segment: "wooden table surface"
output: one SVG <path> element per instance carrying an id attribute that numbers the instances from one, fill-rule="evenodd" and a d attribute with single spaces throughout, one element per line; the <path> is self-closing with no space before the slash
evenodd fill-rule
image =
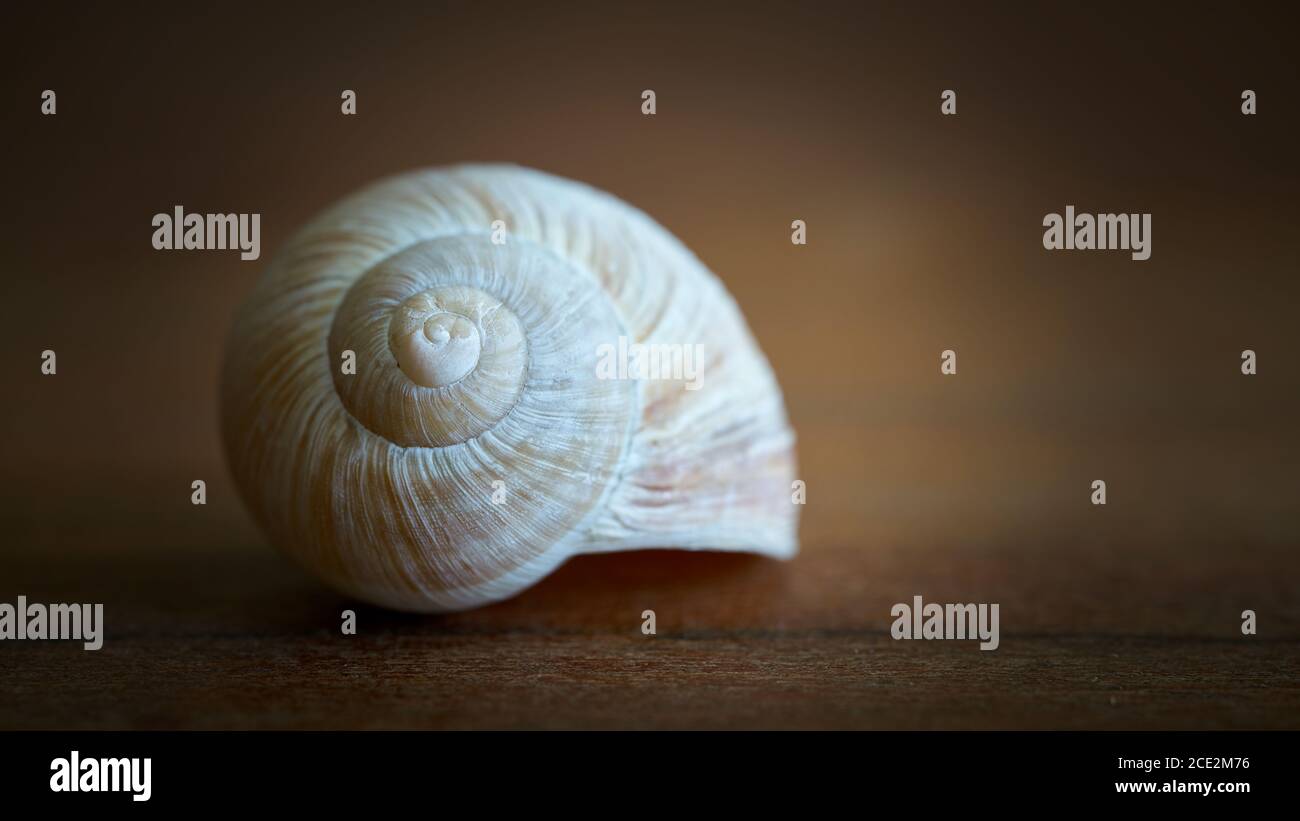
<path id="1" fill-rule="evenodd" d="M 1300 726 L 1300 614 L 1296 593 L 1297 552 L 1284 539 L 1264 546 L 1218 539 L 1122 538 L 1093 520 L 1010 523 L 1007 537 L 954 538 L 944 516 L 870 518 L 856 491 L 811 488 L 801 556 L 786 563 L 744 556 L 657 551 L 577 558 L 524 595 L 491 608 L 424 618 L 359 607 L 357 636 L 340 634 L 340 612 L 356 605 L 328 591 L 262 542 L 218 480 L 208 508 L 191 507 L 186 497 L 146 510 L 79 497 L 81 514 L 52 494 L 21 520 L 11 549 L 0 555 L 0 577 L 8 600 L 105 602 L 107 637 L 102 651 L 86 653 L 77 643 L 0 642 L 0 728 L 1248 728 Z M 917 593 L 934 602 L 991 601 L 1001 604 L 1001 647 L 982 653 L 973 642 L 891 641 L 889 609 Z M 1238 614 L 1248 606 L 1259 613 L 1260 635 L 1241 636 Z M 649 608 L 657 613 L 657 635 L 642 635 L 640 613 Z M 173 489 L 147 486 L 121 498 L 159 498 Z"/>

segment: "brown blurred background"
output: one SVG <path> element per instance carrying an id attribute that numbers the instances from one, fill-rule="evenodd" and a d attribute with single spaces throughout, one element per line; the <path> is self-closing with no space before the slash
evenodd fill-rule
<path id="1" fill-rule="evenodd" d="M 21 10 L 6 27 L 4 118 L 8 150 L 2 277 L 5 450 L 0 478 L 0 602 L 22 594 L 106 603 L 110 637 L 99 655 L 60 646 L 0 646 L 14 686 L 48 693 L 20 715 L 0 708 L 1 726 L 1270 726 L 1298 722 L 1300 400 L 1297 112 L 1300 90 L 1293 30 L 1266 8 L 1087 5 L 1067 9 L 849 4 L 455 4 Z M 420 621 L 370 612 L 371 636 L 338 650 L 337 599 L 268 548 L 237 502 L 217 439 L 216 376 L 231 314 L 277 246 L 319 209 L 376 177 L 416 167 L 477 160 L 515 162 L 587 182 L 644 209 L 690 246 L 734 293 L 784 388 L 809 495 L 795 563 L 655 553 L 580 559 L 518 600 L 480 612 Z M 995 655 L 888 639 L 888 607 L 919 593 L 934 601 L 1002 601 L 1003 648 Z M 188 210 L 262 213 L 262 261 L 240 262 L 235 252 L 154 252 L 150 218 L 179 204 Z M 1072 204 L 1080 211 L 1153 213 L 1152 259 L 1137 263 L 1121 252 L 1044 252 L 1041 217 Z M 111 701 L 64 679 L 85 672 L 122 690 L 169 677 L 148 705 Z M 416 644 L 441 666 L 427 678 L 397 670 L 390 642 Z M 636 614 L 657 606 L 661 636 L 647 660 Z M 371 683 L 366 718 L 338 711 L 358 693 L 339 670 Z M 975 714 L 946 695 L 948 686 L 983 692 L 991 707 Z M 298 694 L 247 678 L 269 668 L 295 681 Z M 1241 638 L 1239 612 L 1260 612 L 1260 636 Z M 672 698 L 639 689 L 657 675 L 680 689 Z M 208 481 L 207 508 L 189 505 L 190 481 Z M 1092 479 L 1108 481 L 1107 507 L 1088 504 Z M 940 91 L 957 90 L 958 116 L 939 115 Z M 939 353 L 957 350 L 959 375 L 940 376 Z M 807 221 L 808 246 L 790 245 L 790 220 Z M 1259 375 L 1240 375 L 1242 349 L 1258 352 Z M 58 352 L 58 376 L 38 373 L 43 349 Z M 40 92 L 57 91 L 58 115 L 40 116 Z M 341 90 L 357 91 L 358 115 L 340 115 Z M 1258 93 L 1258 116 L 1239 113 L 1244 88 Z M 640 114 L 641 90 L 657 91 L 657 115 Z M 1006 691 L 1048 686 L 1025 706 Z M 707 661 L 725 678 L 696 678 Z M 673 632 L 705 642 L 673 647 Z"/>

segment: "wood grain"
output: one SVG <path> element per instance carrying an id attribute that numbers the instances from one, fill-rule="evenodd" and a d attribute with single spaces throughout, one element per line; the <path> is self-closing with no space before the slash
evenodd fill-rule
<path id="1" fill-rule="evenodd" d="M 789 563 L 739 556 L 658 551 L 579 558 L 513 601 L 469 613 L 424 618 L 359 608 L 359 635 L 340 635 L 339 612 L 356 605 L 333 595 L 268 548 L 237 518 L 223 528 L 205 528 L 179 506 L 176 517 L 135 520 L 128 510 L 83 533 L 69 516 L 55 532 L 93 539 L 82 545 L 52 545 L 43 554 L 13 550 L 0 559 L 4 587 L 38 601 L 104 601 L 108 631 L 103 650 L 90 653 L 71 643 L 5 642 L 0 646 L 0 728 L 1248 728 L 1300 726 L 1300 627 L 1294 587 L 1296 553 L 1286 548 L 1236 549 L 1228 561 L 1222 545 L 1159 545 L 1095 544 L 926 546 L 900 536 L 847 547 L 815 542 Z M 998 601 L 1001 606 L 1001 648 L 981 653 L 973 643 L 891 641 L 889 607 L 914 593 L 933 601 Z M 1240 636 L 1238 613 L 1248 605 L 1259 611 L 1260 636 Z M 658 635 L 642 636 L 640 612 L 656 610 Z M 826 529 L 820 516 L 810 523 L 813 537 Z"/>

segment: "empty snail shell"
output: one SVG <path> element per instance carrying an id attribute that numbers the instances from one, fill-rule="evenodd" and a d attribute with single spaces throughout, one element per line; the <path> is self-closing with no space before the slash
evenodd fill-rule
<path id="1" fill-rule="evenodd" d="M 515 166 L 471 165 L 409 173 L 376 183 L 326 210 L 297 234 L 272 260 L 233 322 L 221 379 L 222 432 L 229 464 L 249 508 L 273 542 L 336 588 L 367 602 L 408 611 L 461 610 L 513 596 L 576 554 L 660 547 L 745 551 L 786 558 L 797 552 L 794 441 L 774 376 L 725 288 L 679 241 L 645 214 L 589 186 Z M 688 346 L 701 355 L 698 383 L 646 378 L 647 369 L 600 369 L 601 355 L 658 346 Z"/>

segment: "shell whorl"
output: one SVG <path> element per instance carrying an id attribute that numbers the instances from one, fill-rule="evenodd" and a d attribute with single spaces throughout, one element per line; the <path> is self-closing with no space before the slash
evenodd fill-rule
<path id="1" fill-rule="evenodd" d="M 336 587 L 370 602 L 416 611 L 460 609 L 507 597 L 530 585 L 574 553 L 661 546 L 737 549 L 789 556 L 794 550 L 794 512 L 787 507 L 794 456 L 779 391 L 725 291 L 685 248 L 644 214 L 591 188 L 533 171 L 505 166 L 467 166 L 409 174 L 378 183 L 328 209 L 279 252 L 236 318 L 222 375 L 223 433 L 233 472 L 253 513 L 277 543 Z M 621 338 L 643 341 L 668 335 L 705 342 L 710 390 L 685 392 L 679 384 L 599 378 L 596 350 Z M 510 227 L 503 242 L 492 233 L 494 219 Z M 355 373 L 339 366 L 351 354 Z"/>

